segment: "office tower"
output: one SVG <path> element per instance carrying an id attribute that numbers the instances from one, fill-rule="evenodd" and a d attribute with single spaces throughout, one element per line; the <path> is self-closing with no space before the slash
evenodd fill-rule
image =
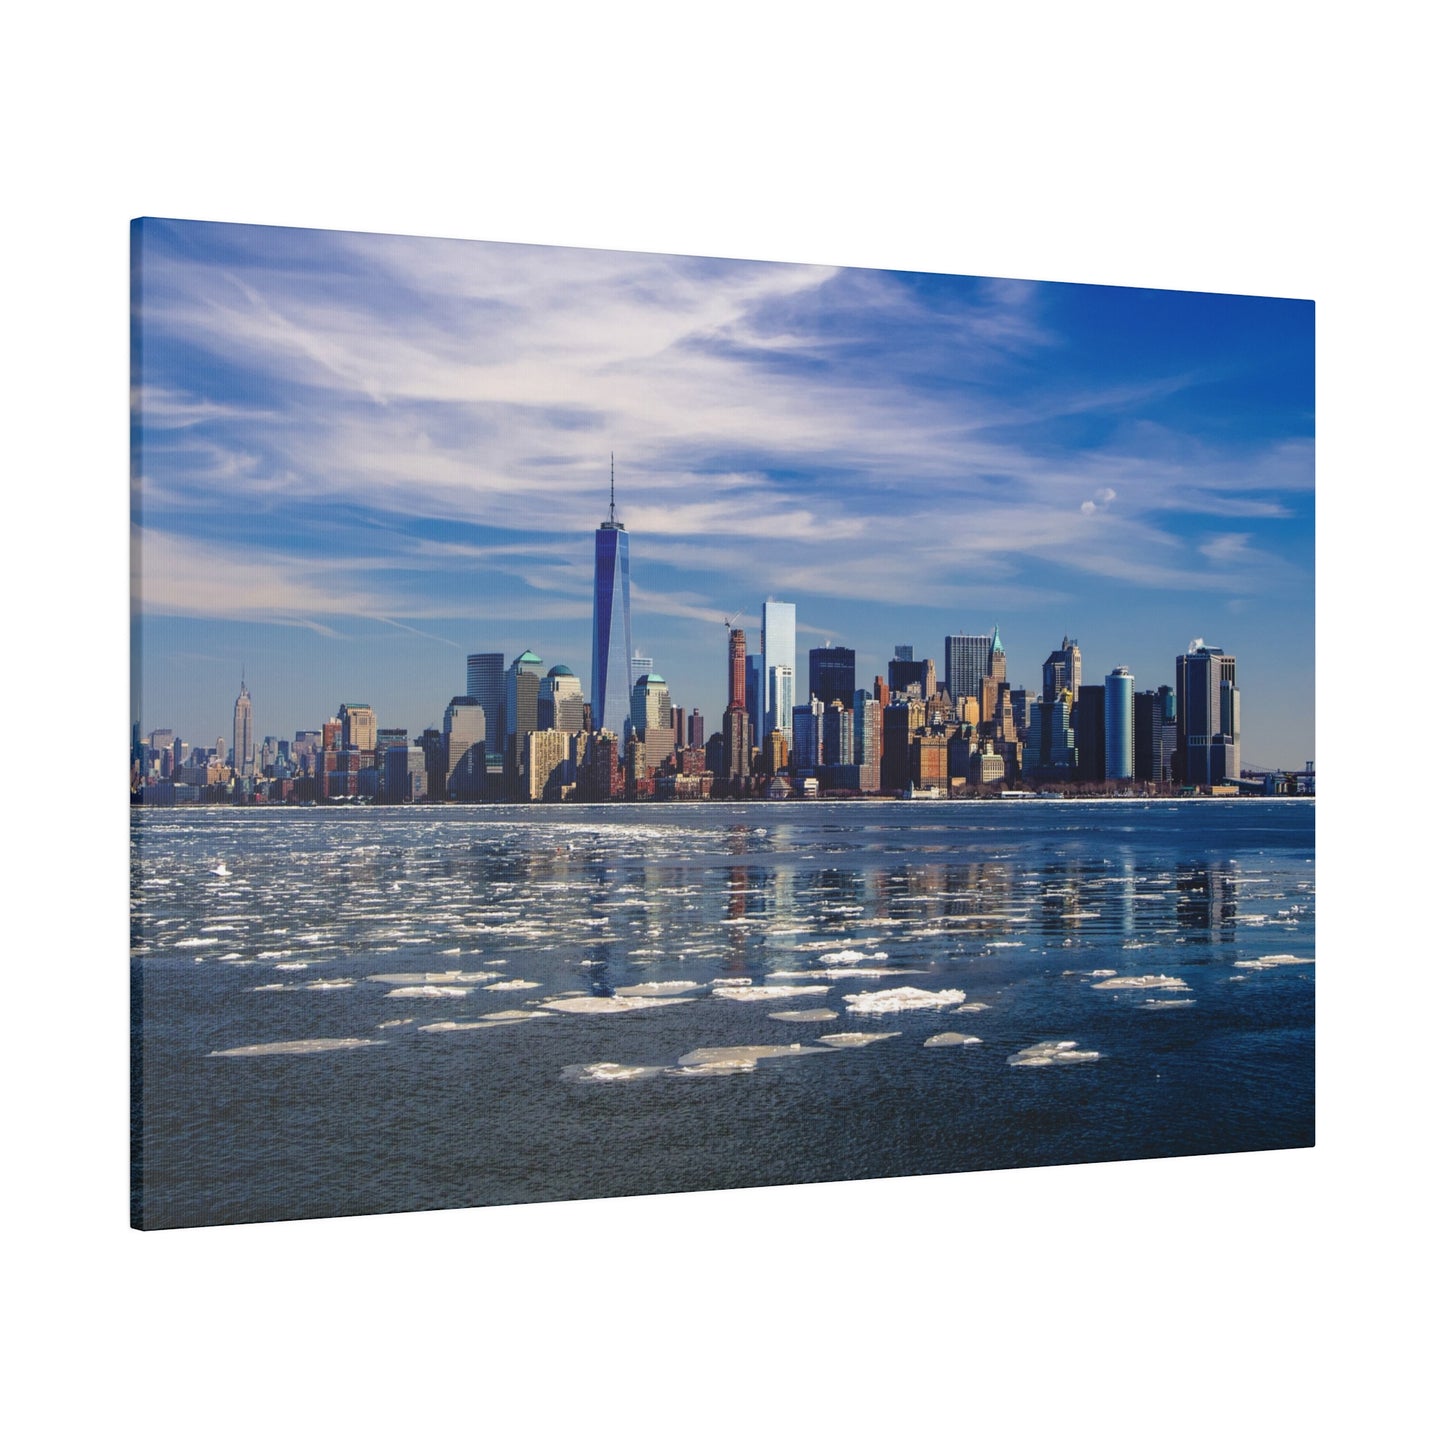
<path id="1" fill-rule="evenodd" d="M 1059 648 L 1052 652 L 1043 665 L 1043 679 L 1042 702 L 1052 702 L 1065 688 L 1076 697 L 1082 684 L 1081 652 L 1077 640 L 1071 640 L 1065 635 Z"/>
<path id="2" fill-rule="evenodd" d="M 576 772 L 573 735 L 557 729 L 539 730 L 524 735 L 522 751 L 522 777 L 521 796 L 529 801 L 561 802 L 567 800 L 575 790 Z"/>
<path id="3" fill-rule="evenodd" d="M 551 669 L 539 683 L 538 698 L 538 730 L 556 729 L 568 733 L 575 733 L 583 729 L 585 703 L 581 682 L 567 665 L 559 664 Z"/>
<path id="4" fill-rule="evenodd" d="M 839 646 L 835 647 L 830 643 L 821 648 L 809 650 L 809 693 L 827 705 L 838 700 L 851 707 L 856 689 L 855 674 L 855 653 L 853 649 Z"/>
<path id="5" fill-rule="evenodd" d="M 790 686 L 796 675 L 796 604 L 769 599 L 763 603 L 761 620 L 762 680 L 766 690 L 762 705 L 763 719 L 762 737 L 775 729 L 790 734 L 792 723 L 791 702 L 785 709 L 778 688 L 781 676 L 774 669 L 787 668 L 786 677 Z"/>
<path id="6" fill-rule="evenodd" d="M 1070 718 L 1078 753 L 1077 776 L 1080 782 L 1103 781 L 1105 774 L 1105 691 L 1103 685 L 1083 685 L 1073 701 Z"/>
<path id="7" fill-rule="evenodd" d="M 629 709 L 630 705 L 631 690 L 635 687 L 638 680 L 654 671 L 653 658 L 642 655 L 639 650 L 634 650 L 629 662 Z"/>
<path id="8" fill-rule="evenodd" d="M 815 698 L 808 702 L 795 705 L 791 721 L 790 735 L 792 740 L 790 750 L 791 768 L 795 776 L 814 773 L 822 762 L 823 722 L 824 710 L 822 703 Z"/>
<path id="9" fill-rule="evenodd" d="M 982 678 L 988 673 L 992 639 L 986 635 L 969 635 L 957 634 L 945 636 L 945 688 L 956 703 L 968 697 L 979 698 Z"/>
<path id="10" fill-rule="evenodd" d="M 875 675 L 873 690 L 873 697 L 880 703 L 880 707 L 885 708 L 890 705 L 891 699 L 889 688 L 885 679 L 879 675 Z"/>
<path id="11" fill-rule="evenodd" d="M 1036 695 L 1026 689 L 1016 688 L 1010 690 L 1008 695 L 1016 733 L 1020 739 L 1026 738 L 1029 729 L 1030 711 Z"/>
<path id="12" fill-rule="evenodd" d="M 469 655 L 467 659 L 466 695 L 473 697 L 482 708 L 485 716 L 489 761 L 499 764 L 506 733 L 503 716 L 505 704 L 505 661 L 503 653 L 479 653 Z"/>
<path id="13" fill-rule="evenodd" d="M 344 703 L 338 706 L 338 716 L 342 728 L 341 747 L 354 748 L 360 751 L 372 751 L 376 748 L 377 730 L 377 721 L 375 712 L 369 705 Z"/>
<path id="14" fill-rule="evenodd" d="M 764 733 L 765 737 L 775 731 L 785 731 L 782 725 L 784 719 L 790 720 L 795 701 L 793 669 L 786 665 L 775 665 L 768 674 L 768 696 L 771 700 L 770 724 Z"/>
<path id="15" fill-rule="evenodd" d="M 651 731 L 662 732 L 672 735 L 672 704 L 665 680 L 655 673 L 650 673 L 639 679 L 633 689 L 630 718 L 635 732 Z"/>
<path id="16" fill-rule="evenodd" d="M 903 695 L 912 687 L 917 686 L 919 697 L 925 700 L 936 693 L 936 680 L 935 665 L 932 659 L 915 660 L 913 647 L 899 644 L 895 649 L 895 656 L 888 664 L 888 689 L 891 697 L 896 699 Z"/>
<path id="17" fill-rule="evenodd" d="M 243 674 L 240 692 L 234 704 L 232 753 L 233 766 L 238 774 L 248 776 L 254 773 L 252 699 L 245 685 Z M 224 762 L 224 740 L 218 740 L 218 761 Z"/>
<path id="18" fill-rule="evenodd" d="M 385 728 L 377 727 L 376 732 L 376 749 L 379 758 L 388 748 L 396 746 L 406 746 L 409 742 L 409 734 L 406 728 Z"/>
<path id="19" fill-rule="evenodd" d="M 1175 781 L 1175 755 L 1177 747 L 1177 701 L 1174 688 L 1162 684 L 1158 690 L 1160 702 L 1161 722 L 1160 750 L 1162 766 L 1162 783 L 1171 784 Z"/>
<path id="20" fill-rule="evenodd" d="M 817 706 L 823 709 L 821 716 L 822 730 L 822 762 L 825 767 L 835 768 L 854 765 L 853 716 L 851 706 L 847 706 L 840 700 L 835 700 L 825 706 L 820 699 L 815 699 Z"/>
<path id="21" fill-rule="evenodd" d="M 857 689 L 853 698 L 854 722 L 853 734 L 854 744 L 854 760 L 859 770 L 858 787 L 866 793 L 879 790 L 882 747 L 883 705 L 866 690 Z"/>
<path id="22" fill-rule="evenodd" d="M 1210 786 L 1238 776 L 1240 736 L 1240 694 L 1236 684 L 1236 659 L 1219 648 L 1207 647 L 1201 639 L 1195 639 L 1186 653 L 1176 658 L 1177 757 L 1180 761 L 1176 781 L 1193 786 Z"/>
<path id="23" fill-rule="evenodd" d="M 699 710 L 694 708 L 688 720 L 688 727 L 687 746 L 691 748 L 702 748 L 706 746 L 707 736 L 705 730 L 705 721 Z"/>
<path id="24" fill-rule="evenodd" d="M 728 705 L 724 716 L 722 769 L 713 771 L 725 771 L 729 787 L 734 793 L 746 791 L 751 772 L 752 727 L 746 707 L 746 642 L 744 630 L 732 628 L 729 632 L 728 681 Z"/>
<path id="25" fill-rule="evenodd" d="M 1107 780 L 1128 780 L 1134 777 L 1133 677 L 1127 667 L 1118 667 L 1106 678 L 1104 718 L 1105 746 L 1105 775 Z"/>
<path id="26" fill-rule="evenodd" d="M 445 776 L 443 795 L 475 801 L 482 796 L 486 773 L 485 754 L 485 715 L 477 701 L 469 696 L 461 695 L 452 698 L 444 714 L 442 731 L 444 740 Z"/>
<path id="27" fill-rule="evenodd" d="M 997 626 L 991 636 L 986 668 L 979 685 L 979 693 L 981 717 L 985 723 L 995 716 L 999 694 L 1008 688 L 1006 656 Z"/>
<path id="28" fill-rule="evenodd" d="M 745 692 L 744 701 L 755 739 L 759 739 L 764 736 L 766 690 L 763 679 L 761 654 L 747 654 L 745 661 Z"/>
<path id="29" fill-rule="evenodd" d="M 672 727 L 676 748 L 679 752 L 687 747 L 687 721 L 685 709 L 681 707 L 674 705 L 672 709 Z"/>
<path id="30" fill-rule="evenodd" d="M 428 794 L 428 768 L 426 754 L 422 747 L 403 744 L 389 746 L 384 750 L 383 759 L 381 796 L 384 802 L 396 804 L 423 800 Z"/>
<path id="31" fill-rule="evenodd" d="M 526 650 L 514 659 L 505 676 L 505 719 L 508 740 L 526 732 L 538 730 L 537 708 L 542 678 L 542 660 L 530 650 Z"/>
<path id="32" fill-rule="evenodd" d="M 1140 782 L 1161 783 L 1164 778 L 1162 704 L 1159 692 L 1151 690 L 1134 694 L 1133 723 L 1134 776 Z"/>
<path id="33" fill-rule="evenodd" d="M 592 728 L 620 731 L 629 713 L 631 680 L 628 672 L 631 653 L 629 540 L 623 524 L 615 518 L 615 469 L 610 490 L 609 517 L 595 532 L 595 548 L 591 683 Z"/>
<path id="34" fill-rule="evenodd" d="M 1028 731 L 1023 754 L 1023 772 L 1037 778 L 1063 781 L 1073 776 L 1078 757 L 1074 732 L 1070 719 L 1073 703 L 1072 693 L 1065 687 L 1049 700 L 1035 699 L 1030 702 Z"/>

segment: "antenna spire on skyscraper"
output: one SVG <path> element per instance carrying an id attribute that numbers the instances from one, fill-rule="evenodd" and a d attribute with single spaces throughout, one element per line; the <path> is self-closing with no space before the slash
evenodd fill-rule
<path id="1" fill-rule="evenodd" d="M 610 453 L 610 492 L 609 521 L 615 524 L 615 453 Z"/>

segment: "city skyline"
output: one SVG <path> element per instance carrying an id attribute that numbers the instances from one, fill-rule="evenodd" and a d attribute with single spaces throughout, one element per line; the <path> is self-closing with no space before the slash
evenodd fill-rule
<path id="1" fill-rule="evenodd" d="M 1127 665 L 1142 689 L 1172 683 L 1175 657 L 1198 635 L 1238 657 L 1250 704 L 1244 764 L 1297 767 L 1314 752 L 1312 306 L 1306 302 L 148 220 L 139 226 L 137 281 L 142 310 L 135 489 L 140 723 L 204 740 L 224 732 L 243 668 L 254 700 L 256 738 L 319 726 L 341 697 L 366 696 L 383 722 L 420 732 L 465 685 L 468 655 L 531 651 L 583 674 L 590 661 L 595 561 L 590 544 L 606 505 L 608 452 L 618 453 L 618 512 L 631 537 L 632 639 L 679 703 L 720 727 L 725 700 L 724 618 L 760 643 L 761 601 L 772 595 L 796 606 L 797 663 L 826 642 L 854 649 L 860 686 L 884 671 L 898 642 L 945 669 L 944 637 L 1003 629 L 1012 686 L 1035 690 L 1061 634 L 1079 640 L 1086 683 Z"/>

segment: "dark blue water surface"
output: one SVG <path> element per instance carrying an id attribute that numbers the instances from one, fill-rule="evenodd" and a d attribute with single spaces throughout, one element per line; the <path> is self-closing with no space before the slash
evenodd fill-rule
<path id="1" fill-rule="evenodd" d="M 133 814 L 133 1009 L 140 1030 L 135 1222 L 166 1227 L 1308 1146 L 1314 1142 L 1314 804 L 1256 801 L 923 803 L 136 810 Z M 776 1017 L 821 1009 L 835 1018 Z"/>

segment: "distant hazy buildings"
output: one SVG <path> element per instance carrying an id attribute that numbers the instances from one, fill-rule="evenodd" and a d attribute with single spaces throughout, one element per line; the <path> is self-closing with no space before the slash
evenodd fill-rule
<path id="1" fill-rule="evenodd" d="M 483 795 L 486 776 L 486 721 L 484 712 L 475 698 L 459 695 L 453 697 L 444 714 L 442 733 L 445 771 L 442 796 L 471 801 L 479 800 Z"/>
<path id="2" fill-rule="evenodd" d="M 610 490 L 609 517 L 595 532 L 591 689 L 593 728 L 621 731 L 630 709 L 629 661 L 632 651 L 630 592 L 629 538 L 624 526 L 615 516 L 615 476 Z"/>

